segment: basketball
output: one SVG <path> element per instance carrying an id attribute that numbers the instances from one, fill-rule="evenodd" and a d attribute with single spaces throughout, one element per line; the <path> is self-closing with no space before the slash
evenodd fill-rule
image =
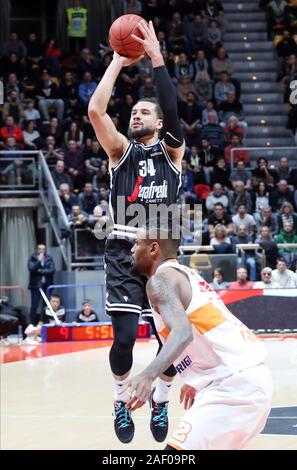
<path id="1" fill-rule="evenodd" d="M 131 33 L 141 38 L 143 38 L 142 34 L 138 27 L 139 23 L 143 18 L 138 15 L 132 14 L 126 14 L 116 19 L 112 24 L 109 31 L 109 41 L 110 45 L 114 51 L 123 56 L 131 58 L 138 57 L 144 53 L 144 49 L 141 44 L 134 40 L 131 36 Z"/>

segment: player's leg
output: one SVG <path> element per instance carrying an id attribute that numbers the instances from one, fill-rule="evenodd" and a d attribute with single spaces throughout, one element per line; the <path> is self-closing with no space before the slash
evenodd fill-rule
<path id="1" fill-rule="evenodd" d="M 173 380 L 176 374 L 176 370 L 172 364 L 156 381 L 155 387 L 153 389 L 150 398 L 151 415 L 150 426 L 151 431 L 154 438 L 157 442 L 163 442 L 166 438 L 168 431 L 168 408 L 169 396 Z M 159 345 L 157 353 L 158 355 L 162 347 L 162 343 L 157 332 L 149 306 L 147 299 L 145 298 L 142 313 L 143 311 L 142 317 L 150 323 L 152 331 L 156 338 Z"/>
<path id="2" fill-rule="evenodd" d="M 244 448 L 252 438 L 256 436 L 264 428 L 271 406 L 272 384 L 270 372 L 267 366 L 257 366 L 238 372 L 216 384 L 212 384 L 197 393 L 194 403 L 181 420 L 178 427 L 168 441 L 168 445 L 178 449 L 187 450 L 238 450 Z"/>

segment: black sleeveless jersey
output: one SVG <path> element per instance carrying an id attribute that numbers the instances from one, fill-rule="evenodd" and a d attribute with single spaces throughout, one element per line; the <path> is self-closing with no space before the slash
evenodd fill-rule
<path id="1" fill-rule="evenodd" d="M 138 215 L 137 210 L 137 205 L 141 205 L 145 214 L 145 219 L 143 223 L 149 218 L 153 216 L 152 205 L 154 205 L 154 209 L 163 203 L 167 207 L 177 202 L 181 187 L 181 174 L 171 160 L 167 152 L 164 144 L 160 141 L 147 146 L 139 142 L 131 141 L 126 151 L 115 167 L 110 170 L 111 182 L 110 209 L 114 224 L 128 225 L 128 223 Z"/>

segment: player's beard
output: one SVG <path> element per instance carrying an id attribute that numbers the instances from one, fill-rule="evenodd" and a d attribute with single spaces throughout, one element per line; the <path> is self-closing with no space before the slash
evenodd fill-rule
<path id="1" fill-rule="evenodd" d="M 130 127 L 128 129 L 128 138 L 131 139 L 135 139 L 144 137 L 149 136 L 153 136 L 155 132 L 155 128 L 153 126 L 150 126 L 146 127 L 142 127 L 134 129 Z"/>

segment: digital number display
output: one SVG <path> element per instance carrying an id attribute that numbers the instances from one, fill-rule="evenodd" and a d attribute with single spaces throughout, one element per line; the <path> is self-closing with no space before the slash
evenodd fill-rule
<path id="1" fill-rule="evenodd" d="M 83 324 L 79 325 L 75 324 L 63 324 L 63 326 L 53 325 L 42 325 L 42 342 L 76 341 L 108 340 L 113 339 L 113 329 L 111 324 L 107 323 L 94 323 L 92 324 Z M 138 327 L 137 338 L 150 338 L 150 328 L 149 324 L 139 324 Z"/>

